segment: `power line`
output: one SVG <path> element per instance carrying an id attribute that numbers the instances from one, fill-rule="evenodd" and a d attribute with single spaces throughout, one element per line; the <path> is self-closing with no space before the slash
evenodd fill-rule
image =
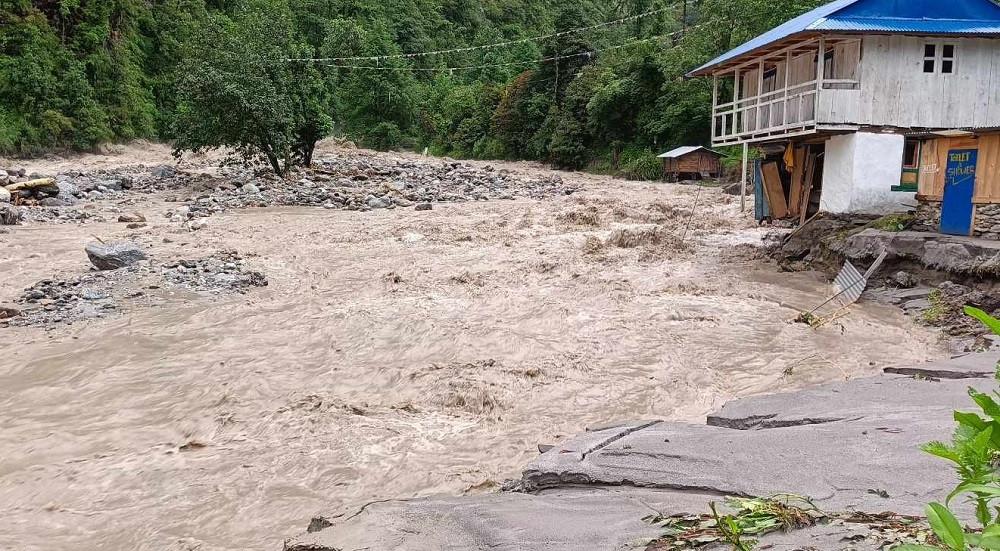
<path id="1" fill-rule="evenodd" d="M 289 58 L 283 61 L 290 62 L 326 62 L 349 61 L 383 61 L 393 59 L 416 58 L 437 55 L 441 55 L 504 47 L 555 38 L 621 24 L 660 14 L 668 11 L 677 5 L 672 5 L 667 7 L 654 10 L 603 23 L 571 29 L 550 34 L 483 45 L 423 52 L 370 56 L 354 56 L 319 58 Z"/>
<path id="2" fill-rule="evenodd" d="M 434 68 L 406 67 L 381 66 L 377 65 L 344 65 L 329 63 L 325 60 L 310 60 L 336 68 L 384 71 L 444 72 L 453 72 L 459 70 L 469 70 L 521 65 L 529 65 L 579 57 L 591 57 L 597 53 L 633 46 L 657 40 L 663 40 L 676 37 L 699 26 L 695 25 L 672 33 L 630 42 L 604 48 L 590 50 L 574 54 L 554 56 L 531 60 L 475 65 L 438 67 Z"/>

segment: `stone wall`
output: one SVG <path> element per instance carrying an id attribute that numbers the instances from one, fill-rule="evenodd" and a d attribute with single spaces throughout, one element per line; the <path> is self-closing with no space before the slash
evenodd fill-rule
<path id="1" fill-rule="evenodd" d="M 1000 204 L 981 204 L 975 206 L 974 225 L 974 236 L 990 239 L 1000 240 Z"/>
<path id="2" fill-rule="evenodd" d="M 916 217 L 912 229 L 919 231 L 939 231 L 940 227 L 941 208 L 942 202 L 920 200 L 916 209 Z"/>
<path id="3" fill-rule="evenodd" d="M 1000 204 L 980 204 L 975 206 L 973 236 L 989 239 L 1000 240 Z M 940 230 L 941 202 L 920 200 L 916 210 L 916 219 L 911 229 L 918 231 L 931 231 L 936 232 Z"/>

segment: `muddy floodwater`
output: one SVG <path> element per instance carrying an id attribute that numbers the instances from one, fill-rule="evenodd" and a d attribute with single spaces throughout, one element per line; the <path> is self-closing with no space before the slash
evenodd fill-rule
<path id="1" fill-rule="evenodd" d="M 492 491 L 538 453 L 538 443 L 553 443 L 603 421 L 635 417 L 695 421 L 730 399 L 875 373 L 884 368 L 943 356 L 936 335 L 889 307 L 863 303 L 818 330 L 791 321 L 799 309 L 818 305 L 830 292 L 829 279 L 818 273 L 779 273 L 752 253 L 765 231 L 739 210 L 739 199 L 714 190 L 565 173 L 584 187 L 579 193 L 548 199 L 435 204 L 429 212 L 403 208 L 357 212 L 301 207 L 232 210 L 211 217 L 206 227 L 192 233 L 163 217 L 169 206 L 157 195 L 142 198 L 135 206 L 151 223 L 135 231 L 117 223 L 26 225 L 0 231 L 0 302 L 9 301 L 39 279 L 84 273 L 90 268 L 83 246 L 94 238 L 138 237 L 154 261 L 236 248 L 270 283 L 242 295 L 209 296 L 163 292 L 156 305 L 70 325 L 0 328 L 0 550 L 279 550 L 284 539 L 304 531 L 312 516 L 354 512 L 368 501 L 398 497 Z M 510 165 L 514 170 L 541 171 L 534 165 Z"/>

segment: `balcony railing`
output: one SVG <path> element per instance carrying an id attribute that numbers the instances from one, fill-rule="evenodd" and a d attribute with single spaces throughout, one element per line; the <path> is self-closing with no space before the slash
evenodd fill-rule
<path id="1" fill-rule="evenodd" d="M 857 89 L 860 81 L 848 79 L 825 79 L 821 81 L 813 80 L 792 85 L 788 87 L 738 99 L 734 102 L 723 103 L 713 106 L 713 131 L 712 140 L 714 145 L 723 145 L 763 138 L 802 133 L 816 128 L 817 96 L 825 89 Z"/>

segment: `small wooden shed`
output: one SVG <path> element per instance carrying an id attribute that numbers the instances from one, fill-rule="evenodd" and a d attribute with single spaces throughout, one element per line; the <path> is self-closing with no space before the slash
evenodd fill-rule
<path id="1" fill-rule="evenodd" d="M 688 179 L 715 178 L 720 177 L 722 170 L 721 163 L 722 153 L 700 146 L 682 146 L 657 156 L 663 160 L 663 166 L 664 178 L 671 182 L 681 178 Z"/>

